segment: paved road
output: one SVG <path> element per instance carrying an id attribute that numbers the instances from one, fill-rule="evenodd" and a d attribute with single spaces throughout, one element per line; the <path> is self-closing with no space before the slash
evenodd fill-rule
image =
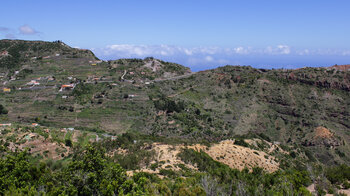
<path id="1" fill-rule="evenodd" d="M 124 74 L 121 76 L 121 80 L 124 80 L 124 76 L 125 76 L 127 72 L 128 71 L 124 70 Z"/>

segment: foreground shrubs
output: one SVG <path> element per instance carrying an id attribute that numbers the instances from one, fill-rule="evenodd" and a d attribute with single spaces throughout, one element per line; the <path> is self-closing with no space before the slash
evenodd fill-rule
<path id="1" fill-rule="evenodd" d="M 72 160 L 67 167 L 54 171 L 50 170 L 43 161 L 38 164 L 30 162 L 30 157 L 27 152 L 13 153 L 5 156 L 0 162 L 0 192 L 2 195 L 12 193 L 16 193 L 29 194 L 35 192 L 41 192 L 56 195 L 62 194 L 65 195 L 111 195 L 118 194 L 120 195 L 128 193 L 136 194 L 145 192 L 144 184 L 148 179 L 140 178 L 137 182 L 127 178 L 125 170 L 118 164 L 108 160 L 104 154 L 104 150 L 96 148 L 92 146 L 89 146 L 82 151 L 75 154 Z"/>
<path id="2" fill-rule="evenodd" d="M 85 148 L 76 151 L 67 166 L 63 166 L 54 170 L 50 169 L 46 163 L 42 162 L 39 163 L 32 161 L 32 157 L 26 151 L 22 152 L 9 152 L 0 159 L 0 195 L 39 195 L 37 193 L 51 195 L 170 195 L 175 193 L 178 195 L 205 195 L 204 191 L 200 186 L 189 179 L 182 179 L 175 181 L 161 180 L 153 174 L 141 173 L 135 173 L 132 178 L 127 176 L 125 169 L 105 155 L 105 150 L 101 147 L 89 145 Z"/>
<path id="3" fill-rule="evenodd" d="M 199 171 L 188 171 L 185 179 L 181 176 L 181 172 L 165 169 L 160 170 L 160 174 L 166 177 L 161 180 L 156 174 L 144 173 L 134 173 L 132 177 L 127 176 L 125 168 L 106 155 L 105 149 L 98 144 L 94 144 L 81 149 L 76 148 L 74 154 L 62 164 L 58 167 L 50 167 L 50 164 L 43 161 L 39 162 L 34 160 L 32 156 L 27 152 L 9 152 L 3 153 L 0 162 L 0 195 L 36 195 L 40 194 L 55 195 L 311 195 L 305 187 L 311 184 L 311 180 L 307 171 L 294 169 L 280 170 L 273 173 L 268 173 L 259 168 L 253 168 L 250 172 L 247 168 L 242 171 L 230 168 L 226 165 L 214 160 L 204 152 L 198 152 L 191 149 L 184 149 L 178 156 L 186 163 L 190 163 L 197 166 Z M 339 184 L 346 185 L 347 180 L 349 180 L 350 168 L 344 164 L 340 166 L 333 167 L 326 170 L 326 176 L 332 184 Z M 129 135 L 125 135 L 115 142 L 121 145 L 129 144 L 134 138 Z"/>
<path id="4" fill-rule="evenodd" d="M 346 186 L 348 183 L 349 180 L 350 182 L 350 167 L 346 165 L 342 164 L 342 165 L 332 167 L 327 169 L 326 172 L 326 176 L 329 181 L 333 184 L 340 184 L 344 183 Z"/>
<path id="5" fill-rule="evenodd" d="M 202 177 L 202 184 L 205 190 L 209 190 L 208 188 L 209 184 L 217 183 L 215 190 L 210 189 L 210 192 L 216 193 L 214 195 L 226 194 L 231 195 L 297 195 L 310 195 L 310 194 L 305 187 L 311 184 L 311 180 L 306 171 L 300 171 L 293 169 L 282 171 L 278 171 L 271 174 L 265 172 L 260 168 L 254 168 L 250 172 L 247 168 L 242 171 L 232 169 L 226 165 L 212 159 L 210 156 L 203 152 L 198 152 L 191 149 L 184 149 L 179 155 L 182 160 L 186 163 L 191 163 L 197 166 L 199 171 L 204 172 L 211 177 Z"/>

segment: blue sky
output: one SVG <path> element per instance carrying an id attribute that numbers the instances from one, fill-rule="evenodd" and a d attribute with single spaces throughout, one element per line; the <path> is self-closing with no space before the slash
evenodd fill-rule
<path id="1" fill-rule="evenodd" d="M 92 1 L 86 0 L 62 0 L 58 1 L 44 0 L 29 1 L 25 0 L 12 0 L 2 1 L 1 6 L 0 39 L 10 38 L 32 40 L 45 40 L 50 41 L 61 40 L 73 47 L 92 49 L 98 57 L 105 59 L 128 58 L 135 57 L 140 58 L 151 56 L 179 63 L 190 67 L 194 70 L 201 70 L 229 64 L 234 65 L 250 65 L 257 67 L 277 68 L 282 67 L 291 68 L 309 66 L 329 66 L 335 64 L 350 64 L 350 15 L 347 11 L 350 7 L 350 1 L 346 0 L 264 0 L 246 0 L 242 1 L 226 0 L 217 1 L 211 0 L 179 0 L 175 1 L 153 0 L 109 0 Z"/>

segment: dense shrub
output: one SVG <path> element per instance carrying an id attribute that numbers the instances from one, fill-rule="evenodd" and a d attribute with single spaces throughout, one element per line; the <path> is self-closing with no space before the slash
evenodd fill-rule
<path id="1" fill-rule="evenodd" d="M 236 139 L 234 143 L 234 144 L 239 145 L 245 147 L 249 147 L 249 144 L 244 141 L 244 139 Z"/>
<path id="2" fill-rule="evenodd" d="M 0 115 L 3 114 L 7 114 L 8 112 L 6 108 L 2 105 L 0 103 Z"/>
<path id="3" fill-rule="evenodd" d="M 185 103 L 182 101 L 175 102 L 175 101 L 165 97 L 166 96 L 162 96 L 160 99 L 153 102 L 156 109 L 159 110 L 170 112 L 180 112 L 185 109 Z"/>
<path id="4" fill-rule="evenodd" d="M 233 192 L 238 195 L 311 195 L 306 189 L 305 186 L 309 185 L 311 181 L 306 171 L 300 171 L 293 169 L 282 171 L 278 171 L 271 174 L 265 172 L 260 168 L 253 168 L 251 172 L 247 169 L 240 171 L 230 168 L 226 165 L 212 159 L 210 156 L 203 152 L 197 152 L 191 149 L 184 149 L 178 156 L 186 163 L 191 163 L 196 165 L 201 172 L 206 172 L 216 180 L 214 180 L 221 189 L 220 194 Z M 219 194 L 217 191 L 216 194 Z"/>
<path id="5" fill-rule="evenodd" d="M 0 159 L 0 195 L 173 195 L 205 195 L 204 191 L 196 182 L 193 178 L 181 179 L 175 181 L 161 180 L 153 174 L 143 173 L 135 173 L 133 177 L 128 177 L 125 170 L 119 165 L 106 156 L 104 149 L 98 146 L 92 146 L 90 145 L 85 148 L 75 149 L 73 156 L 66 166 L 60 165 L 53 170 L 55 163 L 48 161 L 47 164 L 43 162 L 32 162 L 33 158 L 26 152 L 10 152 Z M 178 175 L 170 170 L 162 170 L 163 175 L 176 176 Z"/>
<path id="6" fill-rule="evenodd" d="M 326 171 L 326 176 L 329 181 L 333 184 L 340 184 L 348 180 L 350 180 L 350 167 L 346 165 L 343 164 L 341 165 L 329 168 Z"/>

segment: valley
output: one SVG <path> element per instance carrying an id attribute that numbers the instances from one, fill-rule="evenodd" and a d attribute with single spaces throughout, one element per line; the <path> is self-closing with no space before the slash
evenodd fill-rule
<path id="1" fill-rule="evenodd" d="M 155 183 L 158 188 L 151 189 L 154 194 L 160 194 L 162 183 L 172 184 L 171 194 L 179 190 L 182 185 L 190 193 L 203 194 L 211 191 L 225 195 L 235 191 L 236 195 L 253 195 L 259 191 L 266 191 L 267 196 L 275 190 L 284 196 L 286 192 L 302 195 L 307 194 L 306 187 L 315 183 L 319 192 L 349 189 L 350 176 L 346 172 L 335 181 L 331 176 L 340 168 L 348 172 L 350 159 L 350 74 L 348 65 L 337 65 L 330 67 L 291 69 L 258 69 L 248 66 L 226 66 L 194 73 L 187 67 L 153 58 L 136 59 L 100 60 L 89 50 L 72 48 L 60 41 L 51 42 L 12 40 L 0 40 L 0 128 L 1 156 L 6 157 L 12 153 L 29 152 L 28 164 L 45 163 L 52 173 L 64 171 L 75 161 L 100 157 L 107 172 L 113 163 L 118 163 L 124 179 L 132 179 L 135 187 L 140 185 L 138 174 L 149 180 L 147 186 Z M 276 178 L 276 183 L 270 186 L 259 186 L 259 178 L 267 181 L 271 178 Z M 292 187 L 279 185 L 284 176 L 288 176 Z M 62 184 L 64 194 L 72 193 L 66 186 Z M 119 185 L 127 193 L 126 185 Z M 75 165 L 81 169 L 85 171 L 85 166 Z M 142 190 L 147 190 L 145 183 Z M 244 190 L 246 194 L 237 193 Z M 231 181 L 235 182 L 232 188 Z"/>

